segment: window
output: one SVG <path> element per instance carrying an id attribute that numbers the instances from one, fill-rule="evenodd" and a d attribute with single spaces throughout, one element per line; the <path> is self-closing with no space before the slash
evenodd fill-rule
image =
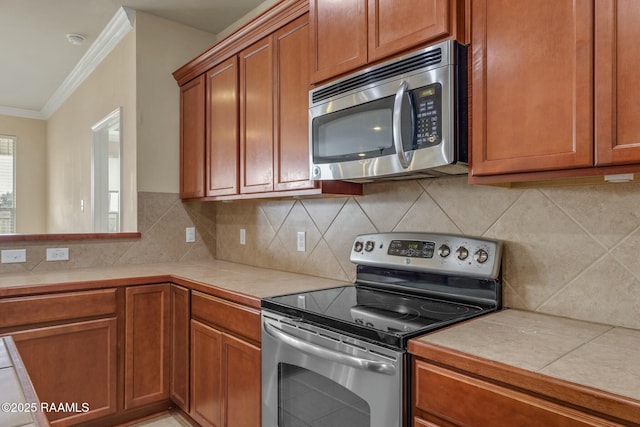
<path id="1" fill-rule="evenodd" d="M 0 234 L 15 233 L 15 153 L 16 137 L 0 135 Z"/>

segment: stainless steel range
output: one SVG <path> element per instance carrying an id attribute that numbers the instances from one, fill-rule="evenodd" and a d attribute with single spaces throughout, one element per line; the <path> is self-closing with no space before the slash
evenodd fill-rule
<path id="1" fill-rule="evenodd" d="M 433 233 L 380 233 L 357 236 L 351 251 L 351 261 L 357 264 L 356 284 L 309 292 L 265 298 L 262 302 L 262 427 L 344 427 L 402 427 L 410 425 L 407 410 L 410 401 L 408 380 L 409 358 L 406 348 L 409 339 L 460 321 L 501 309 L 501 242 L 468 236 Z"/>

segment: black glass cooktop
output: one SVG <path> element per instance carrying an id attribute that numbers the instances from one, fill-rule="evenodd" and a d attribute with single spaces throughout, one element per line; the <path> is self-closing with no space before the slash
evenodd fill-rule
<path id="1" fill-rule="evenodd" d="M 407 340 L 432 330 L 491 311 L 495 308 L 438 299 L 364 286 L 344 286 L 322 290 L 272 297 L 262 299 L 262 307 L 344 333 L 376 343 L 405 349 Z"/>

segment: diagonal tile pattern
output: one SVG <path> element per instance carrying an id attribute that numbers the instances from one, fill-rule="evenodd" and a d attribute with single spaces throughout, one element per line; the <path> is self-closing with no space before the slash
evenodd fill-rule
<path id="1" fill-rule="evenodd" d="M 503 297 L 505 306 L 640 329 L 640 263 L 637 256 L 640 251 L 640 185 L 634 183 L 601 185 L 530 188 L 511 188 L 468 185 L 465 176 L 412 181 L 366 184 L 364 196 L 275 202 L 253 201 L 237 204 L 219 204 L 216 222 L 216 258 L 342 280 L 354 281 L 355 269 L 348 259 L 352 243 L 357 234 L 384 231 L 425 231 L 462 233 L 505 240 Z M 250 253 L 227 240 L 237 240 L 240 226 L 264 236 L 260 243 L 252 246 Z M 307 255 L 296 252 L 294 235 L 298 230 L 307 232 Z M 241 212 L 235 205 L 247 212 L 262 211 L 267 219 Z"/>
<path id="2" fill-rule="evenodd" d="M 427 180 L 366 184 L 364 196 L 319 199 L 238 201 L 231 203 L 182 203 L 177 194 L 139 193 L 139 221 L 142 238 L 108 241 L 16 242 L 3 244 L 2 249 L 27 248 L 27 264 L 0 264 L 0 273 L 43 272 L 62 269 L 171 261 L 219 259 L 279 270 L 298 272 L 343 281 L 354 281 L 356 267 L 348 260 L 355 235 L 381 231 L 427 231 L 461 233 L 496 238 L 505 241 L 503 297 L 505 306 L 632 328 L 640 328 L 640 239 L 640 185 L 636 183 L 515 189 L 499 187 L 467 185 L 465 176 Z M 67 262 L 45 262 L 45 248 L 55 246 L 69 247 L 71 260 Z M 296 252 L 295 236 L 298 231 L 306 232 L 307 252 Z M 184 235 L 186 226 L 196 226 L 196 244 L 185 244 Z M 240 228 L 246 229 L 247 244 L 239 245 Z"/>

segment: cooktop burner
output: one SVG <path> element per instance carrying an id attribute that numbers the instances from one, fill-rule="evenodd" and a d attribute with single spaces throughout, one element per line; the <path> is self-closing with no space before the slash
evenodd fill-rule
<path id="1" fill-rule="evenodd" d="M 444 301 L 417 295 L 402 294 L 394 291 L 371 288 L 364 286 L 343 286 L 334 288 L 262 299 L 262 307 L 290 315 L 310 322 L 319 324 L 343 332 L 349 332 L 360 338 L 367 338 L 375 342 L 382 342 L 395 346 L 402 346 L 406 340 L 435 326 L 441 327 L 451 322 L 474 316 L 486 311 L 487 307 L 450 301 Z"/>
<path id="2" fill-rule="evenodd" d="M 500 272 L 502 244 L 497 241 L 466 236 L 431 233 L 380 233 L 356 237 L 350 259 L 357 265 L 356 284 L 262 299 L 262 308 L 288 316 L 294 322 L 301 320 L 379 344 L 399 348 L 406 348 L 407 340 L 427 332 L 498 309 L 501 305 L 501 277 Z"/>

